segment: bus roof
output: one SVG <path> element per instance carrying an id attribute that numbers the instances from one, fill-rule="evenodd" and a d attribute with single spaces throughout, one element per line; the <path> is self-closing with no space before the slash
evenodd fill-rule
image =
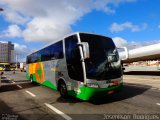
<path id="1" fill-rule="evenodd" d="M 5 65 L 10 65 L 10 63 L 0 63 L 2 66 L 2 64 Z"/>
<path id="2" fill-rule="evenodd" d="M 31 53 L 27 55 L 27 56 L 32 54 L 45 48 L 51 45 L 64 39 L 68 37 L 73 35 L 82 33 L 86 34 L 90 34 L 94 35 L 105 36 L 103 35 L 93 33 L 85 32 L 74 32 L 69 34 L 68 34 L 63 37 L 60 39 L 56 41 L 52 42 L 37 50 L 32 51 Z"/>

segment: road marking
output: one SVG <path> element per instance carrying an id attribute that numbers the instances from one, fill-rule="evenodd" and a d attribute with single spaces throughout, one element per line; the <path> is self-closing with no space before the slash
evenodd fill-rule
<path id="1" fill-rule="evenodd" d="M 22 86 L 18 85 L 17 86 L 17 87 L 22 88 Z"/>
<path id="2" fill-rule="evenodd" d="M 16 84 L 14 83 L 16 82 L 12 81 L 13 84 Z"/>
<path id="3" fill-rule="evenodd" d="M 26 90 L 25 92 L 26 92 L 32 96 L 32 97 L 36 97 L 36 95 L 32 93 L 31 92 Z"/>
<path id="4" fill-rule="evenodd" d="M 160 106 L 160 103 L 156 103 L 156 104 Z"/>
<path id="5" fill-rule="evenodd" d="M 154 90 L 154 89 L 158 89 L 156 88 L 152 87 L 154 88 L 150 88 Z"/>
<path id="6" fill-rule="evenodd" d="M 72 120 L 72 118 L 67 115 L 56 108 L 51 105 L 47 103 L 44 103 L 46 106 L 61 116 L 67 120 Z"/>

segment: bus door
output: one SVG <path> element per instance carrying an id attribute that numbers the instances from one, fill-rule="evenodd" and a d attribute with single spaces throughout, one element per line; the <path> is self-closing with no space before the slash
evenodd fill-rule
<path id="1" fill-rule="evenodd" d="M 74 36 L 71 36 L 65 39 L 65 48 L 66 62 L 68 74 L 68 78 L 71 82 L 71 89 L 77 91 L 79 87 L 79 84 L 77 83 L 84 82 L 83 70 L 82 65 L 81 59 L 80 52 L 78 45 L 77 46 L 78 40 L 77 35 L 72 35 Z"/>

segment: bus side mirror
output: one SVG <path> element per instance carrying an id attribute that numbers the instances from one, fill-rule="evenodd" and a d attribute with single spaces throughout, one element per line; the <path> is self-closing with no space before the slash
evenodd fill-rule
<path id="1" fill-rule="evenodd" d="M 82 42 L 77 44 L 80 46 L 82 46 L 83 54 L 84 59 L 90 58 L 90 55 L 89 46 L 88 42 Z"/>
<path id="2" fill-rule="evenodd" d="M 119 49 L 124 49 L 124 52 L 119 53 L 121 60 L 127 60 L 129 57 L 129 53 L 127 47 L 122 47 L 120 48 L 116 48 Z"/>

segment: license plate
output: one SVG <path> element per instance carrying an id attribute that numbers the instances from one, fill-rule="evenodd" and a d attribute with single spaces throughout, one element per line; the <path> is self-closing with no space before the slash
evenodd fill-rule
<path id="1" fill-rule="evenodd" d="M 108 91 L 108 94 L 113 94 L 114 93 L 113 89 L 112 91 Z"/>

